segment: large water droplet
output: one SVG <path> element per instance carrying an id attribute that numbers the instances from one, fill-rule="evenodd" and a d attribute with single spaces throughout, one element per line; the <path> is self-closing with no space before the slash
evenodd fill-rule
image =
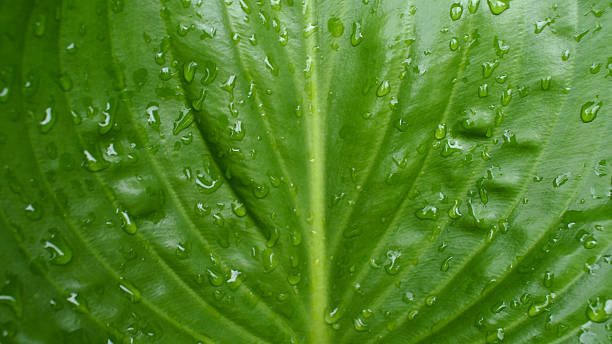
<path id="1" fill-rule="evenodd" d="M 593 300 L 589 300 L 588 305 L 586 311 L 587 317 L 592 321 L 598 323 L 602 323 L 607 321 L 612 315 L 612 299 L 606 299 L 597 297 L 597 298 Z"/>
<path id="2" fill-rule="evenodd" d="M 344 31 L 344 26 L 342 22 L 339 18 L 333 17 L 328 20 L 328 31 L 330 32 L 333 37 L 341 37 Z"/>
<path id="3" fill-rule="evenodd" d="M 453 21 L 459 20 L 461 18 L 463 11 L 463 6 L 461 3 L 455 2 L 457 3 L 453 3 L 450 8 L 450 16 Z"/>
<path id="4" fill-rule="evenodd" d="M 509 8 L 509 4 L 510 0 L 487 0 L 491 12 L 495 15 L 499 15 Z"/>
<path id="5" fill-rule="evenodd" d="M 591 122 L 596 118 L 597 114 L 600 109 L 602 105 L 602 101 L 591 101 L 584 103 L 581 108 L 580 114 L 581 120 L 585 123 Z"/>

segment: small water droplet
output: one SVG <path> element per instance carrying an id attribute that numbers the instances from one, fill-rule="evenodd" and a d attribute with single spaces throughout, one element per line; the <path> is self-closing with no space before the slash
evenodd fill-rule
<path id="1" fill-rule="evenodd" d="M 441 140 L 445 138 L 446 136 L 446 131 L 447 131 L 445 123 L 439 123 L 436 127 L 435 131 L 434 132 L 434 138 L 437 140 Z"/>
<path id="2" fill-rule="evenodd" d="M 73 83 L 71 78 L 67 73 L 63 73 L 58 77 L 58 81 L 61 89 L 65 92 L 67 92 L 71 90 L 73 86 Z"/>
<path id="3" fill-rule="evenodd" d="M 9 275 L 3 284 L 2 288 L 0 290 L 0 305 L 6 305 L 20 318 L 23 312 L 22 295 L 22 285 L 15 275 Z"/>
<path id="4" fill-rule="evenodd" d="M 173 127 L 173 133 L 174 135 L 178 135 L 184 130 L 190 126 L 194 121 L 195 117 L 193 111 L 189 108 L 185 107 L 180 111 L 179 116 L 174 122 Z"/>
<path id="5" fill-rule="evenodd" d="M 110 163 L 104 159 L 100 157 L 96 157 L 94 154 L 87 150 L 83 151 L 85 158 L 82 163 L 82 167 L 91 172 L 98 172 L 103 170 L 109 167 Z"/>
<path id="6" fill-rule="evenodd" d="M 544 90 L 549 90 L 551 84 L 552 78 L 551 76 L 547 76 L 543 78 L 541 78 L 540 83 L 541 89 Z"/>
<path id="7" fill-rule="evenodd" d="M 361 30 L 361 24 L 358 22 L 354 22 L 352 26 L 353 29 L 351 37 L 351 43 L 353 47 L 357 46 L 362 42 L 364 38 L 363 34 Z"/>
<path id="8" fill-rule="evenodd" d="M 449 217 L 453 219 L 457 219 L 461 217 L 462 215 L 462 213 L 460 211 L 460 206 L 462 202 L 461 200 L 456 200 L 455 199 L 454 204 L 451 208 L 448 213 Z"/>
<path id="9" fill-rule="evenodd" d="M 540 34 L 545 28 L 545 27 L 554 22 L 554 19 L 550 18 L 546 18 L 545 20 L 537 21 L 535 24 L 535 28 L 534 30 L 535 34 Z"/>
<path id="10" fill-rule="evenodd" d="M 272 75 L 276 76 L 280 73 L 279 72 L 278 68 L 273 61 L 269 56 L 265 56 L 264 61 L 266 68 L 270 71 Z"/>
<path id="11" fill-rule="evenodd" d="M 44 117 L 39 123 L 39 127 L 41 132 L 43 133 L 47 133 L 51 130 L 54 125 L 56 121 L 56 115 L 55 110 L 51 107 L 47 107 L 44 111 Z"/>
<path id="12" fill-rule="evenodd" d="M 265 184 L 253 184 L 252 189 L 253 195 L 257 198 L 261 199 L 266 197 L 269 192 L 269 187 Z"/>
<path id="13" fill-rule="evenodd" d="M 264 272 L 272 272 L 278 265 L 278 259 L 275 254 L 270 248 L 267 248 L 262 251 L 262 259 L 264 270 Z"/>
<path id="14" fill-rule="evenodd" d="M 187 83 L 191 83 L 193 80 L 195 76 L 196 70 L 198 66 L 198 65 L 195 61 L 191 61 L 187 63 L 186 63 L 183 68 L 183 76 L 184 78 Z"/>
<path id="15" fill-rule="evenodd" d="M 478 8 L 479 8 L 480 0 L 470 0 L 468 6 L 469 12 L 473 14 L 477 12 Z"/>
<path id="16" fill-rule="evenodd" d="M 459 43 L 458 39 L 454 37 L 449 41 L 449 47 L 451 51 L 456 51 L 458 49 Z"/>
<path id="17" fill-rule="evenodd" d="M 478 91 L 478 96 L 481 98 L 487 97 L 488 95 L 488 86 L 490 86 L 486 83 L 480 85 Z"/>
<path id="18" fill-rule="evenodd" d="M 34 22 L 34 25 L 33 32 L 36 37 L 41 37 L 45 34 L 46 26 L 46 16 L 42 14 L 39 14 Z"/>
<path id="19" fill-rule="evenodd" d="M 440 269 L 443 272 L 447 272 L 449 270 L 450 264 L 450 263 L 453 258 L 452 256 L 448 256 L 443 262 Z"/>
<path id="20" fill-rule="evenodd" d="M 496 60 L 492 62 L 485 62 L 482 64 L 483 76 L 485 79 L 489 77 L 497 67 L 499 64 L 500 63 L 499 60 Z"/>
<path id="21" fill-rule="evenodd" d="M 432 220 L 436 218 L 437 218 L 437 210 L 436 206 L 428 205 L 423 208 L 415 212 L 416 217 L 422 220 Z"/>
<path id="22" fill-rule="evenodd" d="M 380 84 L 377 90 L 376 94 L 378 97 L 382 97 L 386 95 L 390 92 L 390 85 L 388 81 L 387 80 L 383 80 Z"/>

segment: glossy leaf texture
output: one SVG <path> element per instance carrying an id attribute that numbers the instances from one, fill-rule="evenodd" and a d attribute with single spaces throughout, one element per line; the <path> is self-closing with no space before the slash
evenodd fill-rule
<path id="1" fill-rule="evenodd" d="M 0 260 L 0 343 L 606 343 L 612 341 L 612 6 L 609 0 L 542 1 L 514 0 L 88 0 L 0 0 Z"/>

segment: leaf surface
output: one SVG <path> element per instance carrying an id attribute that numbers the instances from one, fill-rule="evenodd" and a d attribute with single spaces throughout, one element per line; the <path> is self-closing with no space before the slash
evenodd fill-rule
<path id="1" fill-rule="evenodd" d="M 410 1 L 233 0 L 62 1 L 0 1 L 0 202 L 0 283 L 0 341 L 10 343 L 492 343 L 602 343 L 612 340 L 612 176 L 612 121 L 609 108 L 612 103 L 612 3 L 602 0 L 565 2 L 514 0 Z"/>

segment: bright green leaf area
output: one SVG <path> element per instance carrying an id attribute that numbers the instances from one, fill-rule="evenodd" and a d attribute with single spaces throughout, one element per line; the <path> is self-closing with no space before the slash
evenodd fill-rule
<path id="1" fill-rule="evenodd" d="M 612 1 L 599 0 L 0 0 L 0 343 L 608 343 L 612 342 Z"/>

